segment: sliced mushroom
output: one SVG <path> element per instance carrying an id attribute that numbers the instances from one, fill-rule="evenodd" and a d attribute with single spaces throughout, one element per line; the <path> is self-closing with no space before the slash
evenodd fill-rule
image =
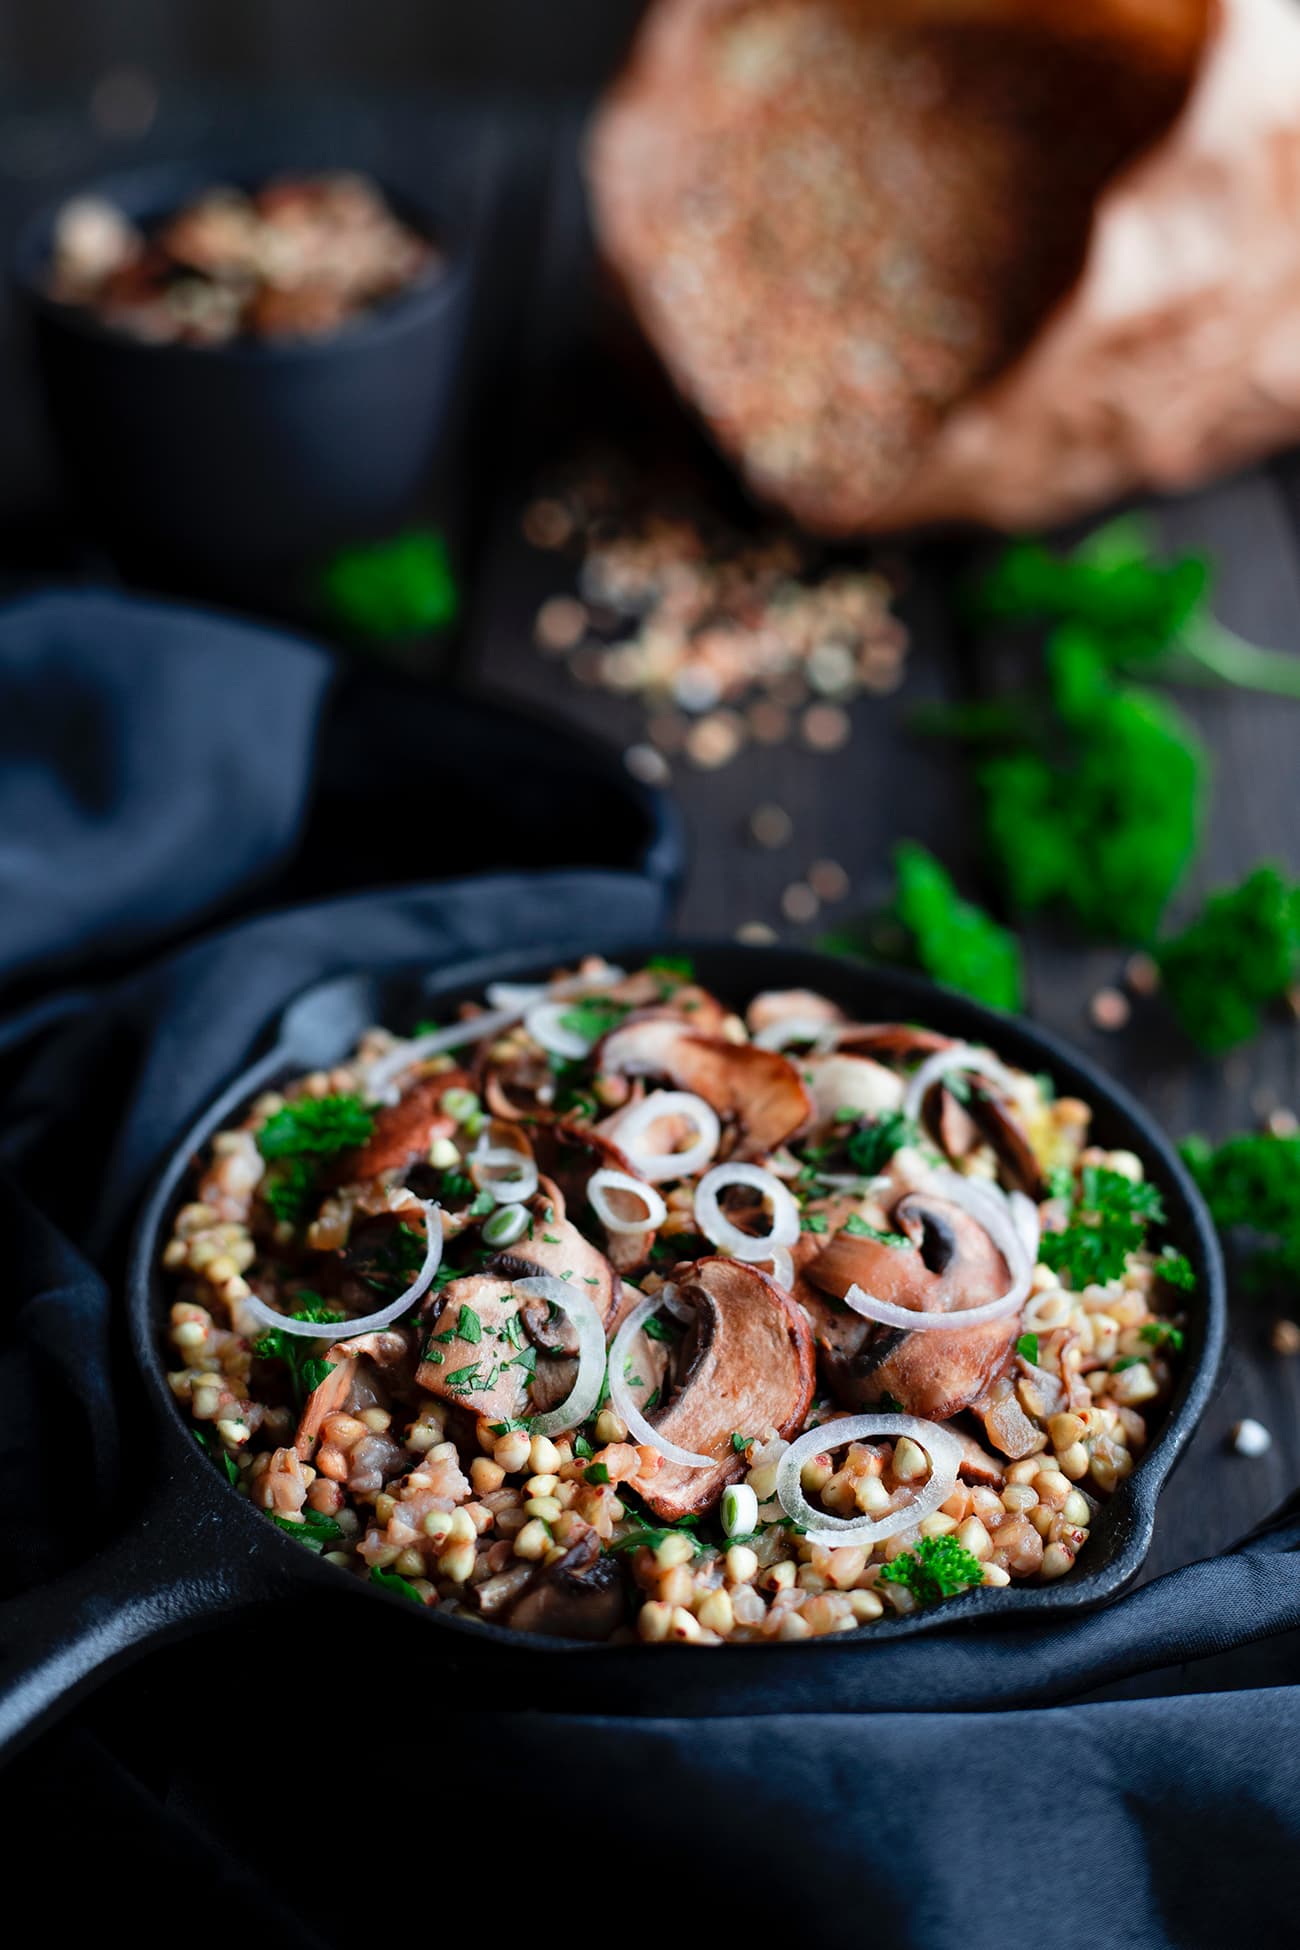
<path id="1" fill-rule="evenodd" d="M 745 1457 L 733 1449 L 731 1435 L 773 1429 L 788 1437 L 800 1428 L 812 1401 L 815 1379 L 814 1349 L 809 1325 L 798 1307 L 774 1282 L 754 1268 L 734 1260 L 712 1256 L 675 1271 L 678 1296 L 695 1306 L 696 1316 L 678 1348 L 669 1375 L 671 1398 L 651 1418 L 654 1427 L 675 1444 L 716 1459 L 710 1467 L 690 1467 L 666 1461 L 656 1473 L 632 1480 L 632 1487 L 655 1513 L 669 1520 L 711 1508 L 727 1485 L 745 1472 Z"/>
<path id="2" fill-rule="evenodd" d="M 630 1233 L 608 1232 L 587 1207 L 587 1184 L 597 1169 L 612 1169 L 640 1178 L 635 1165 L 610 1138 L 597 1130 L 578 1127 L 563 1120 L 538 1128 L 533 1134 L 533 1150 L 540 1168 L 558 1186 L 567 1206 L 584 1216 L 599 1231 L 606 1256 L 619 1275 L 631 1275 L 646 1262 L 655 1240 L 655 1230 L 647 1228 Z"/>
<path id="3" fill-rule="evenodd" d="M 938 1032 L 906 1023 L 846 1024 L 836 1035 L 836 1050 L 844 1052 L 869 1055 L 899 1062 L 922 1059 L 952 1046 L 952 1039 Z"/>
<path id="4" fill-rule="evenodd" d="M 982 1227 L 960 1206 L 929 1193 L 912 1192 L 897 1201 L 890 1222 L 912 1244 L 901 1247 L 842 1231 L 803 1269 L 808 1285 L 840 1302 L 853 1284 L 891 1303 L 927 1313 L 956 1313 L 999 1297 L 1011 1282 L 1006 1262 Z M 888 1328 L 823 1304 L 813 1310 L 827 1378 L 836 1397 L 847 1407 L 864 1407 L 891 1396 L 905 1411 L 930 1420 L 946 1420 L 976 1400 L 1005 1362 L 1017 1328 L 1013 1316 L 971 1328 L 910 1333 Z"/>
<path id="5" fill-rule="evenodd" d="M 329 1415 L 342 1412 L 357 1414 L 370 1407 L 387 1407 L 393 1394 L 407 1394 L 413 1384 L 418 1338 L 412 1329 L 391 1329 L 365 1334 L 330 1345 L 324 1357 L 331 1370 L 306 1399 L 295 1438 L 295 1451 L 305 1461 L 314 1453 L 323 1422 Z"/>
<path id="6" fill-rule="evenodd" d="M 427 1161 L 430 1144 L 438 1136 L 450 1136 L 456 1128 L 455 1122 L 440 1107 L 448 1089 L 466 1087 L 470 1079 L 463 1071 L 455 1070 L 420 1078 L 410 1085 L 397 1103 L 377 1110 L 371 1135 L 364 1144 L 338 1157 L 327 1174 L 327 1182 L 333 1185 L 363 1183 L 387 1172 L 404 1174 L 415 1164 Z"/>
<path id="7" fill-rule="evenodd" d="M 493 1421 L 515 1419 L 530 1411 L 530 1370 L 533 1358 L 519 1321 L 520 1302 L 509 1279 L 485 1274 L 471 1274 L 450 1283 L 435 1299 L 415 1380 L 422 1388 L 448 1402 Z"/>
<path id="8" fill-rule="evenodd" d="M 624 1582 L 616 1560 L 601 1555 L 599 1535 L 590 1529 L 553 1563 L 541 1566 L 519 1596 L 504 1611 L 503 1622 L 515 1630 L 580 1640 L 603 1641 L 623 1622 L 626 1603 Z"/>
<path id="9" fill-rule="evenodd" d="M 545 1274 L 562 1280 L 593 1302 L 603 1323 L 607 1323 L 617 1305 L 619 1280 L 608 1259 L 563 1215 L 565 1206 L 554 1187 L 543 1187 L 530 1202 L 531 1232 L 487 1261 L 487 1272 L 512 1280 Z"/>
<path id="10" fill-rule="evenodd" d="M 838 1006 L 822 995 L 804 988 L 778 991 L 764 991 L 753 998 L 746 1012 L 747 1027 L 755 1035 L 783 1023 L 796 1021 L 808 1025 L 819 1024 L 827 1028 L 844 1023 L 845 1019 Z"/>
<path id="11" fill-rule="evenodd" d="M 963 1480 L 979 1485 L 1001 1489 L 1005 1481 L 1005 1465 L 986 1450 L 972 1437 L 960 1428 L 951 1427 L 950 1432 L 961 1450 L 959 1474 Z"/>
<path id="12" fill-rule="evenodd" d="M 740 1158 L 762 1156 L 776 1148 L 804 1124 L 811 1110 L 811 1101 L 793 1064 L 782 1055 L 750 1044 L 694 1035 L 673 1016 L 654 1016 L 623 1025 L 603 1040 L 596 1057 L 602 1074 L 649 1075 L 664 1077 L 676 1088 L 701 1096 L 724 1119 L 734 1121 L 740 1133 L 733 1154 Z"/>
<path id="13" fill-rule="evenodd" d="M 838 1123 L 840 1112 L 847 1110 L 869 1119 L 900 1107 L 906 1090 L 901 1076 L 866 1056 L 836 1053 L 828 1055 L 800 1057 L 797 1070 L 810 1094 L 813 1106 L 812 1121 L 802 1137 L 818 1142 Z"/>
<path id="14" fill-rule="evenodd" d="M 970 1404 L 979 1419 L 992 1446 L 1011 1460 L 1019 1460 L 1042 1451 L 1047 1446 L 1047 1436 L 1025 1413 L 1016 1395 L 1013 1375 L 1006 1364 Z"/>

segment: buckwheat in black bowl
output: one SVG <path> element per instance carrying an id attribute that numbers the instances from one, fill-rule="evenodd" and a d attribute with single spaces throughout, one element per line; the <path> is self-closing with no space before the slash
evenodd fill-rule
<path id="1" fill-rule="evenodd" d="M 688 961 L 668 956 L 624 969 L 595 958 L 538 982 L 494 984 L 447 1020 L 372 1028 L 337 1066 L 286 1079 L 211 1139 L 167 1240 L 169 1384 L 213 1461 L 264 1520 L 338 1569 L 443 1615 L 573 1640 L 709 1644 L 812 1639 L 893 1622 L 983 1588 L 990 1604 L 1086 1579 L 1111 1499 L 1122 1498 L 1184 1389 L 1185 1339 L 1203 1304 L 1192 1263 L 1166 1235 L 1166 1201 L 1139 1151 L 1094 1140 L 1092 1105 L 1016 1058 L 1024 1031 L 970 1041 L 922 1022 L 861 1021 L 832 997 L 807 987 L 716 995 Z"/>
<path id="2" fill-rule="evenodd" d="M 337 545 L 386 532 L 407 516 L 424 490 L 451 418 L 467 320 L 472 193 L 451 178 L 431 186 L 428 209 L 395 189 L 355 175 L 271 172 L 178 163 L 108 175 L 32 218 L 19 237 L 16 266 L 65 473 L 90 527 L 145 579 L 223 585 L 294 566 Z"/>

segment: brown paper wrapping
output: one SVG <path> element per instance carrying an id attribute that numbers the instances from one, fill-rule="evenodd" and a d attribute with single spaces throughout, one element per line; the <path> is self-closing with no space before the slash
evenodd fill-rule
<path id="1" fill-rule="evenodd" d="M 588 171 L 602 246 L 671 375 L 755 490 L 815 529 L 838 535 L 965 519 L 1009 528 L 1050 524 L 1140 488 L 1183 488 L 1295 438 L 1300 427 L 1300 11 L 1289 0 L 890 0 L 660 0 L 593 130 Z"/>

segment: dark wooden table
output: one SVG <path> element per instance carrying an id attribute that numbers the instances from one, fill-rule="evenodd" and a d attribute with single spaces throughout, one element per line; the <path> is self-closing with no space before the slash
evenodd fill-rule
<path id="1" fill-rule="evenodd" d="M 524 544 L 520 516 L 542 473 L 576 453 L 590 434 L 622 435 L 628 387 L 605 356 L 576 161 L 578 118 L 496 108 L 449 109 L 411 100 L 396 104 L 171 104 L 146 144 L 154 155 L 225 146 L 272 126 L 282 150 L 296 129 L 305 145 L 414 182 L 448 151 L 469 144 L 492 188 L 491 255 L 484 296 L 493 363 L 478 385 L 475 454 L 489 497 L 466 551 L 468 621 L 459 656 L 466 681 L 572 718 L 625 748 L 644 736 L 640 705 L 578 684 L 533 646 L 532 621 L 543 598 L 572 590 L 571 566 Z M 680 916 L 683 928 L 728 934 L 757 921 L 795 938 L 878 903 L 887 891 L 891 843 L 908 835 L 930 844 L 972 894 L 980 894 L 972 805 L 959 763 L 908 731 L 919 703 L 965 695 L 987 683 L 995 662 L 957 635 L 950 592 L 978 543 L 929 544 L 910 553 L 906 613 L 912 640 L 905 685 L 895 696 L 855 701 L 851 743 L 830 757 L 796 745 L 749 749 L 717 773 L 676 765 L 672 784 L 688 820 L 693 858 Z M 1121 1034 L 1094 1029 L 1087 1006 L 1098 986 L 1118 979 L 1123 953 L 1070 942 L 1049 927 L 1026 933 L 1030 1011 L 1126 1081 L 1176 1136 L 1196 1129 L 1218 1136 L 1300 1102 L 1296 1027 L 1278 1022 L 1252 1046 L 1220 1063 L 1195 1058 L 1156 1017 L 1140 1011 Z M 1165 1499 L 1149 1574 L 1221 1549 L 1263 1518 L 1300 1483 L 1300 1362 L 1281 1359 L 1267 1345 L 1273 1314 L 1242 1298 L 1234 1306 L 1231 1345 L 1217 1397 Z M 1253 639 L 1300 653 L 1300 462 L 1294 456 L 1150 511 L 1170 544 L 1208 547 L 1219 565 L 1218 614 Z M 1205 844 L 1181 903 L 1271 857 L 1300 867 L 1295 778 L 1300 704 L 1204 690 L 1179 697 L 1216 756 Z M 11 571 L 37 570 L 56 522 L 41 524 L 51 478 L 25 366 L 6 319 L 0 342 L 0 401 L 6 432 L 0 467 L 0 544 Z M 24 209 L 121 155 L 69 110 L 20 104 L 0 121 L 0 225 L 8 234 Z M 850 899 L 801 931 L 781 921 L 780 892 L 819 858 L 841 862 L 853 883 Z M 764 852 L 748 838 L 748 816 L 761 801 L 784 805 L 794 824 L 788 846 Z M 1248 1414 L 1272 1430 L 1270 1453 L 1249 1462 L 1229 1452 L 1226 1431 Z M 680 414 L 666 432 L 691 454 L 694 437 Z"/>

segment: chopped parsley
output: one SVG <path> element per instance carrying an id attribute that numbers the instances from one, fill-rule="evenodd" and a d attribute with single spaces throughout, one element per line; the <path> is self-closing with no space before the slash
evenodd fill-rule
<path id="1" fill-rule="evenodd" d="M 1300 886 L 1294 885 L 1273 865 L 1257 867 L 1239 886 L 1210 895 L 1198 917 L 1182 932 L 1158 944 L 1154 952 L 1162 976 L 1162 990 L 1186 1034 L 1202 1049 L 1217 1055 L 1257 1035 L 1263 1010 L 1286 994 L 1300 974 Z"/>
<path id="2" fill-rule="evenodd" d="M 1039 1336 L 1035 1333 L 1030 1332 L 1020 1335 L 1015 1344 L 1017 1354 L 1023 1359 L 1032 1365 L 1037 1365 L 1039 1349 Z"/>
<path id="3" fill-rule="evenodd" d="M 608 1467 L 603 1463 L 595 1462 L 590 1464 L 583 1471 L 584 1479 L 588 1484 L 600 1486 L 609 1485 L 610 1479 Z"/>
<path id="4" fill-rule="evenodd" d="M 277 1512 L 267 1513 L 275 1524 L 307 1549 L 318 1554 L 341 1539 L 343 1533 L 341 1527 L 334 1518 L 308 1510 L 302 1514 L 302 1521 L 295 1521 Z"/>
<path id="5" fill-rule="evenodd" d="M 1139 1338 L 1156 1348 L 1165 1348 L 1174 1353 L 1182 1352 L 1185 1339 L 1184 1330 L 1172 1321 L 1161 1319 L 1144 1323 L 1139 1330 Z"/>
<path id="6" fill-rule="evenodd" d="M 846 1219 L 843 1229 L 849 1236 L 873 1239 L 877 1243 L 900 1249 L 910 1248 L 913 1242 L 904 1234 L 879 1230 L 874 1227 L 859 1214 L 853 1213 Z"/>
<path id="7" fill-rule="evenodd" d="M 1149 1225 L 1162 1223 L 1165 1211 L 1159 1189 L 1146 1181 L 1136 1183 L 1119 1173 L 1100 1166 L 1084 1166 L 1080 1190 L 1072 1196 L 1065 1229 L 1044 1232 L 1039 1249 L 1039 1260 L 1068 1278 L 1076 1292 L 1091 1284 L 1103 1284 L 1122 1275 L 1128 1256 L 1142 1248 Z"/>
<path id="8" fill-rule="evenodd" d="M 372 1583 L 393 1594 L 410 1600 L 418 1605 L 423 1605 L 423 1600 L 410 1581 L 393 1571 L 372 1565 L 369 1576 Z"/>
<path id="9" fill-rule="evenodd" d="M 628 1005 L 604 999 L 587 999 L 576 1002 L 558 1017 L 559 1025 L 592 1047 L 621 1023 L 629 1012 Z"/>
<path id="10" fill-rule="evenodd" d="M 473 1346 L 482 1342 L 482 1323 L 480 1317 L 474 1309 L 466 1304 L 462 1304 L 459 1310 L 456 1332 L 458 1338 Z"/>
<path id="11" fill-rule="evenodd" d="M 915 1128 L 900 1110 L 891 1110 L 862 1125 L 849 1136 L 845 1146 L 850 1166 L 865 1177 L 873 1177 L 882 1173 L 898 1150 L 915 1141 L 917 1134 Z"/>
<path id="12" fill-rule="evenodd" d="M 222 1468 L 228 1482 L 232 1485 L 239 1485 L 239 1468 L 227 1449 L 216 1443 L 209 1432 L 200 1428 L 193 1428 L 191 1432 L 195 1440 L 208 1455 L 213 1462 Z"/>
<path id="13" fill-rule="evenodd" d="M 312 1337 L 296 1335 L 278 1328 L 269 1330 L 252 1343 L 252 1352 L 260 1359 L 282 1362 L 288 1370 L 294 1401 L 300 1409 L 307 1397 L 333 1370 L 335 1364 L 324 1360 L 315 1351 L 320 1342 Z M 338 1338 L 338 1330 L 346 1328 L 346 1320 L 337 1310 L 327 1307 L 314 1295 L 300 1294 L 299 1299 L 307 1301 L 288 1316 L 295 1320 L 322 1324 L 330 1329 L 318 1339 L 328 1341 Z"/>
<path id="14" fill-rule="evenodd" d="M 648 1338 L 658 1342 L 672 1344 L 678 1337 L 673 1328 L 660 1315 L 650 1314 L 644 1322 L 642 1330 Z"/>
<path id="15" fill-rule="evenodd" d="M 880 1571 L 878 1582 L 899 1584 L 908 1590 L 920 1605 L 932 1604 L 983 1582 L 983 1566 L 973 1554 L 958 1544 L 952 1534 L 935 1537 L 922 1537 L 912 1551 L 902 1553 Z"/>
<path id="16" fill-rule="evenodd" d="M 733 1431 L 730 1438 L 733 1451 L 738 1454 L 745 1452 L 749 1445 L 755 1438 L 743 1434 L 737 1431 Z"/>
<path id="17" fill-rule="evenodd" d="M 373 1133 L 374 1119 L 358 1096 L 336 1094 L 318 1098 L 303 1097 L 286 1104 L 264 1123 L 257 1135 L 258 1147 L 265 1159 L 311 1156 L 326 1157 L 365 1143 Z"/>
<path id="18" fill-rule="evenodd" d="M 1300 1238 L 1295 1219 L 1300 1209 L 1300 1136 L 1242 1132 L 1215 1147 L 1202 1137 L 1186 1139 L 1181 1151 L 1221 1231 L 1240 1235 L 1241 1244 L 1249 1247 L 1246 1269 L 1255 1288 L 1300 1283 Z"/>

